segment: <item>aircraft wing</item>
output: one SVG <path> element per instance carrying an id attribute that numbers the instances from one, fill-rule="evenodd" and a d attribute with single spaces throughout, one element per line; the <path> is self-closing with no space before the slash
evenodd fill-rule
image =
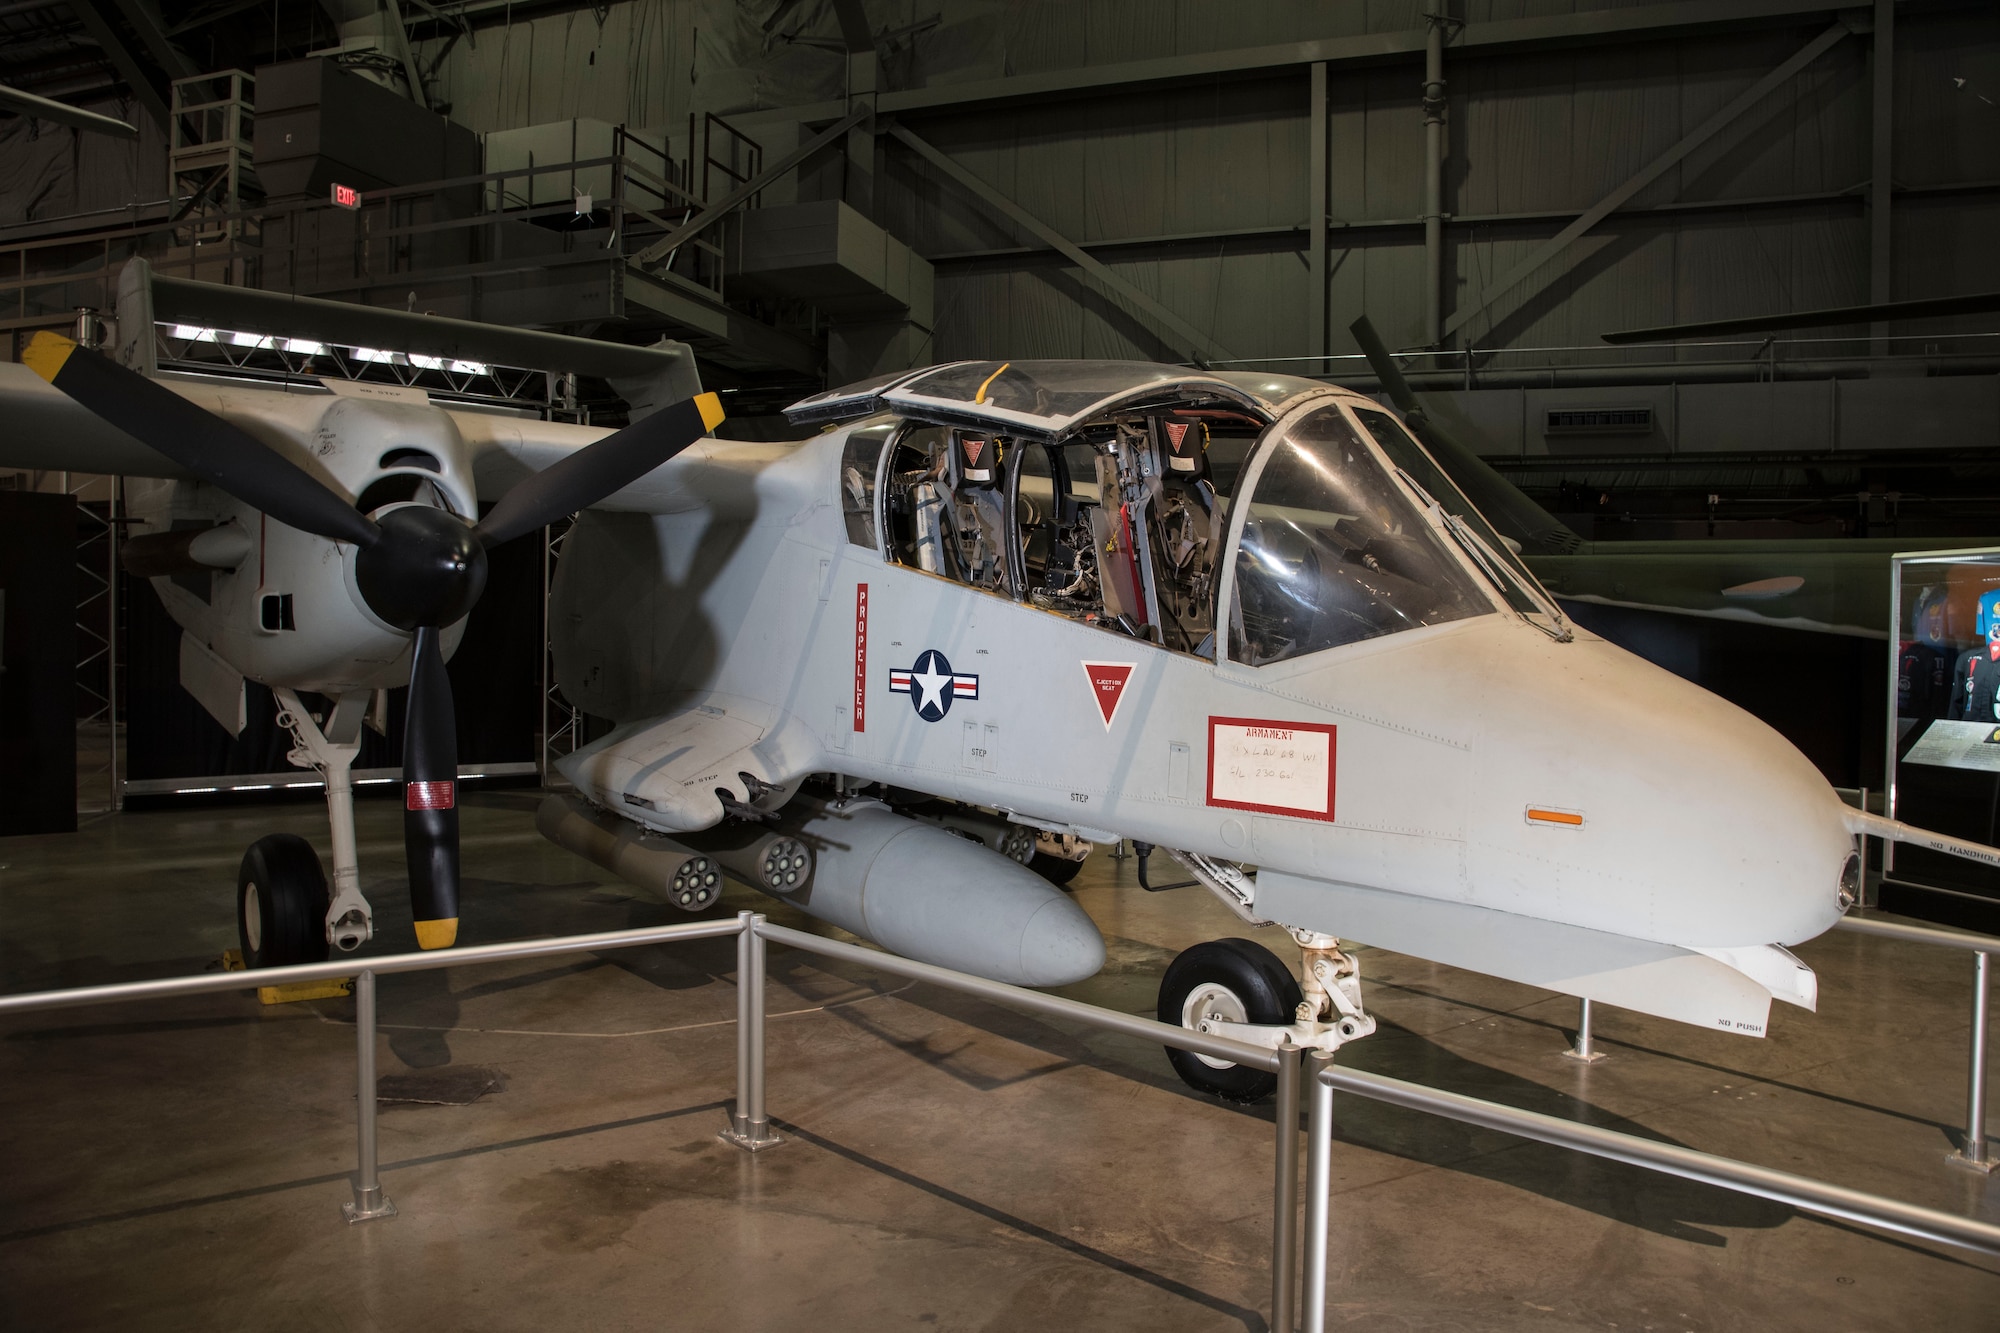
<path id="1" fill-rule="evenodd" d="M 147 477 L 180 478 L 188 475 L 182 468 L 86 409 L 19 362 L 0 362 L 0 420 L 5 422 L 5 446 L 0 465 L 33 470 Z"/>
<path id="2" fill-rule="evenodd" d="M 737 696 L 707 694 L 691 698 L 665 715 L 626 724 L 558 762 L 558 768 L 586 799 L 660 832 L 693 832 L 713 826 L 724 818 L 723 798 L 744 806 L 757 805 L 762 791 L 772 788 L 788 790 L 817 765 L 817 746 L 793 742 L 798 730 L 785 726 L 786 716 L 779 708 Z"/>

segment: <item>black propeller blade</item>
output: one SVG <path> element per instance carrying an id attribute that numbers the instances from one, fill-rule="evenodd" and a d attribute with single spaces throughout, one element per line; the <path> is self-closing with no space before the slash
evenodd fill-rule
<path id="1" fill-rule="evenodd" d="M 436 627 L 422 626 L 414 633 L 412 668 L 404 730 L 403 773 L 405 784 L 404 829 L 412 909 L 419 946 L 425 949 L 449 947 L 455 942 L 458 924 L 459 844 L 456 803 L 457 749 L 453 698 Z"/>
<path id="2" fill-rule="evenodd" d="M 453 699 L 440 642 L 442 629 L 468 614 L 486 586 L 489 549 L 598 502 L 664 463 L 724 420 L 720 402 L 710 393 L 663 408 L 517 484 L 476 527 L 443 510 L 413 504 L 387 511 L 378 523 L 358 512 L 350 501 L 238 428 L 147 378 L 54 333 L 38 333 L 22 357 L 33 371 L 95 413 L 235 497 L 292 527 L 356 546 L 355 581 L 365 603 L 382 621 L 414 635 L 404 748 L 405 830 L 412 908 L 418 942 L 425 950 L 454 944 L 459 916 L 459 848 L 456 804 L 457 748 Z"/>
<path id="3" fill-rule="evenodd" d="M 473 531 L 488 548 L 546 525 L 601 500 L 642 477 L 717 426 L 725 418 L 717 396 L 708 392 L 659 410 L 584 449 L 570 455 L 515 485 Z"/>
<path id="4" fill-rule="evenodd" d="M 233 496 L 294 528 L 366 548 L 380 535 L 372 521 L 308 473 L 242 431 L 160 385 L 60 335 L 45 331 L 37 333 L 23 353 L 23 360 L 35 373 L 100 417 Z"/>

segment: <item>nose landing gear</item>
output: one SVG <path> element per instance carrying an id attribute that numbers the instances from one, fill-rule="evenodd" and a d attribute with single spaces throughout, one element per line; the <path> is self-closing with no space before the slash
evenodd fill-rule
<path id="1" fill-rule="evenodd" d="M 1332 1052 L 1346 1042 L 1371 1034 L 1377 1024 L 1362 1008 L 1358 966 L 1332 936 L 1294 929 L 1292 933 L 1304 956 L 1304 987 L 1271 951 L 1250 940 L 1235 938 L 1202 943 L 1182 952 L 1167 969 L 1159 994 L 1159 1021 L 1275 1049 L 1287 1043 Z M 1184 1083 L 1229 1101 L 1255 1102 L 1273 1092 L 1277 1075 L 1169 1047 L 1168 1058 Z"/>

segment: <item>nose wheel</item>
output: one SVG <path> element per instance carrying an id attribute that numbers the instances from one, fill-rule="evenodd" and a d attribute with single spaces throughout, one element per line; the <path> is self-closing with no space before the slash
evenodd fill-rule
<path id="1" fill-rule="evenodd" d="M 1362 1007 L 1358 966 L 1333 937 L 1306 930 L 1290 930 L 1303 955 L 1304 987 L 1269 949 L 1246 939 L 1225 939 L 1199 944 L 1181 953 L 1168 968 L 1161 985 L 1157 1017 L 1162 1022 L 1275 1050 L 1287 1045 L 1333 1052 L 1346 1042 L 1374 1033 L 1376 1022 Z M 1256 1102 L 1276 1090 L 1277 1074 L 1169 1047 L 1168 1056 L 1179 1076 L 1191 1087 L 1231 1101 Z"/>
<path id="2" fill-rule="evenodd" d="M 329 950 L 324 924 L 329 902 L 327 883 L 316 851 L 302 838 L 288 834 L 272 834 L 256 841 L 247 851 L 239 868 L 238 898 L 239 939 L 246 968 L 257 969 L 326 961 Z"/>
<path id="3" fill-rule="evenodd" d="M 1271 951 L 1249 940 L 1232 938 L 1205 942 L 1183 951 L 1166 970 L 1159 995 L 1158 1020 L 1198 1031 L 1223 1031 L 1222 1024 L 1238 1030 L 1248 1025 L 1281 1028 L 1291 1023 L 1302 999 L 1301 988 L 1289 970 Z M 1255 1102 L 1273 1093 L 1277 1075 L 1267 1070 L 1251 1068 L 1170 1047 L 1167 1054 L 1177 1074 L 1192 1088 L 1234 1102 Z"/>

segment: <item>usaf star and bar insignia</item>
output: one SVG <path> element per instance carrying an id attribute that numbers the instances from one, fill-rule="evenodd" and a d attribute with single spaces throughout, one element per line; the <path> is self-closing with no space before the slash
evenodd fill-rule
<path id="1" fill-rule="evenodd" d="M 938 722 L 947 715 L 954 700 L 977 700 L 979 696 L 979 678 L 977 674 L 955 672 L 944 654 L 934 649 L 928 649 L 921 654 L 911 668 L 890 670 L 889 692 L 908 695 L 918 716 L 926 722 Z"/>

